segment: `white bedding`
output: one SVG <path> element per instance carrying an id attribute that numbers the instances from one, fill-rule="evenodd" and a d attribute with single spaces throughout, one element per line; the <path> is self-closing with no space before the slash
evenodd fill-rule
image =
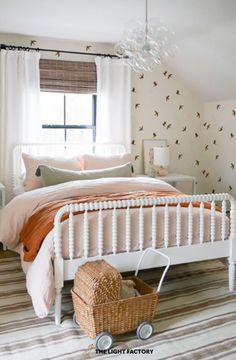
<path id="1" fill-rule="evenodd" d="M 25 223 L 34 212 L 46 205 L 49 201 L 63 199 L 74 196 L 85 195 L 117 193 L 135 191 L 148 191 L 177 192 L 175 188 L 160 180 L 144 177 L 135 177 L 131 178 L 113 178 L 90 180 L 76 181 L 30 191 L 16 197 L 0 212 L 0 240 L 11 249 L 22 253 L 22 246 L 20 242 L 19 235 L 22 228 Z M 36 314 L 40 317 L 45 317 L 54 301 L 55 295 L 52 260 L 53 258 L 53 233 L 51 230 L 46 237 L 35 260 L 31 263 L 26 263 L 22 261 L 23 268 L 26 273 L 27 288 L 32 300 Z M 89 255 L 97 255 L 96 219 L 98 215 L 94 212 L 90 214 L 90 238 Z M 104 211 L 104 222 L 106 225 L 106 230 L 104 234 L 104 253 L 111 253 L 110 229 L 111 227 L 111 211 Z M 132 218 L 131 219 L 132 238 L 131 247 L 132 251 L 138 250 L 138 222 L 137 209 L 131 209 Z M 75 237 L 77 241 L 75 252 L 78 257 L 83 256 L 82 237 L 82 229 L 81 214 L 75 217 L 76 225 L 76 230 Z M 125 229 L 124 212 L 120 209 L 118 217 L 119 236 L 118 249 L 119 252 L 125 251 Z M 157 215 L 157 247 L 163 247 L 163 207 L 159 207 Z M 144 247 L 149 247 L 151 244 L 151 237 L 150 208 L 144 208 L 145 218 L 145 238 Z M 193 243 L 199 242 L 199 208 L 193 208 Z M 181 245 L 187 244 L 187 211 L 183 208 L 183 212 L 182 236 Z M 63 237 L 63 256 L 68 258 L 67 242 L 68 224 L 65 220 L 62 227 Z M 205 209 L 205 239 L 209 241 L 210 217 L 210 211 Z M 220 222 L 221 214 L 216 212 L 216 238 L 220 239 Z M 170 226 L 170 246 L 175 246 L 175 226 Z M 170 223 L 175 224 L 175 207 L 170 207 Z"/>

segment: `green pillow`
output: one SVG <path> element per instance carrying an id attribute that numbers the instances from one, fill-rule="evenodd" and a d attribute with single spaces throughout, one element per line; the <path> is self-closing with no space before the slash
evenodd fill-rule
<path id="1" fill-rule="evenodd" d="M 66 170 L 52 167 L 44 165 L 39 165 L 36 171 L 36 176 L 41 176 L 42 178 L 43 186 L 49 186 L 76 180 L 83 180 L 103 178 L 114 177 L 132 177 L 132 163 L 127 163 L 127 164 L 115 167 L 108 168 L 95 170 L 76 171 L 70 170 Z"/>

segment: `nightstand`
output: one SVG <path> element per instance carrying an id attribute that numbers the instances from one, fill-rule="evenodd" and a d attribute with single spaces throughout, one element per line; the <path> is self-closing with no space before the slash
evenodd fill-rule
<path id="1" fill-rule="evenodd" d="M 196 194 L 196 178 L 193 176 L 180 174 L 172 173 L 167 174 L 169 175 L 163 176 L 156 176 L 156 178 L 164 181 L 176 187 L 176 183 L 191 182 L 192 186 L 192 194 Z"/>

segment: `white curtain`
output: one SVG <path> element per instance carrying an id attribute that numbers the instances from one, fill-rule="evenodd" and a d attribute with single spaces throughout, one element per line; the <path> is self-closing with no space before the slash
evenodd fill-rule
<path id="1" fill-rule="evenodd" d="M 12 152 L 15 145 L 24 142 L 40 142 L 41 127 L 39 115 L 40 113 L 40 87 L 39 64 L 39 53 L 36 52 L 1 50 L 0 55 L 0 181 L 7 187 L 7 198 L 10 199 L 10 193 L 12 177 Z"/>
<path id="2" fill-rule="evenodd" d="M 122 60 L 118 59 L 114 59 L 97 57 L 95 60 L 97 69 L 97 114 L 96 137 L 96 141 L 100 143 L 121 143 L 125 145 L 127 151 L 130 151 L 131 147 L 131 71 L 129 66 L 123 64 Z"/>

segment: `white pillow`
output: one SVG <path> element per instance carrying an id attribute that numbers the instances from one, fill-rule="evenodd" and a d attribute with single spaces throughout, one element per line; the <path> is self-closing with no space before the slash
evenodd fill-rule
<path id="1" fill-rule="evenodd" d="M 123 153 L 121 154 L 108 155 L 92 154 L 83 154 L 79 157 L 81 161 L 82 166 L 84 170 L 89 170 L 102 169 L 119 166 L 132 162 L 133 158 L 132 154 L 128 153 Z"/>
<path id="2" fill-rule="evenodd" d="M 43 185 L 41 176 L 36 176 L 35 173 L 39 165 L 45 165 L 58 168 L 70 170 L 78 170 L 76 171 L 82 170 L 81 163 L 79 157 L 73 157 L 69 158 L 63 157 L 54 157 L 38 156 L 22 153 L 22 157 L 24 162 L 26 172 L 25 177 L 23 183 L 25 192 L 27 191 L 42 187 Z"/>

